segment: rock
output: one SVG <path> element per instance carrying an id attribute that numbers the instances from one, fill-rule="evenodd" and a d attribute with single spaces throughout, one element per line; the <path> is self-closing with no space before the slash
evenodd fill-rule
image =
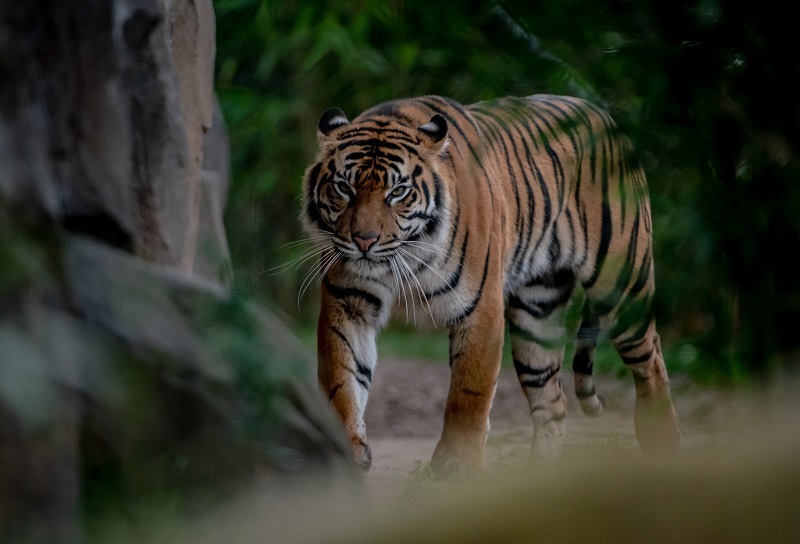
<path id="1" fill-rule="evenodd" d="M 177 512 L 194 511 L 258 479 L 278 488 L 301 474 L 355 474 L 344 434 L 310 374 L 311 358 L 281 322 L 231 287 L 230 261 L 222 218 L 228 181 L 228 141 L 213 91 L 214 21 L 211 0 L 20 0 L 0 5 L 0 253 L 0 541 L 79 542 L 83 529 L 107 514 L 135 521 L 136 506 L 168 499 Z"/>
<path id="2" fill-rule="evenodd" d="M 73 5 L 53 0 L 28 0 L 4 7 L 0 51 L 0 69 L 7 86 L 1 104 L 4 125 L 0 129 L 0 159 L 3 163 L 0 193 L 9 206 L 37 204 L 39 208 L 71 230 L 102 238 L 151 261 L 172 265 L 190 275 L 199 240 L 204 133 L 211 129 L 215 118 L 213 86 L 214 40 L 213 12 L 209 0 L 90 0 Z"/>
<path id="3" fill-rule="evenodd" d="M 192 271 L 194 275 L 230 286 L 232 275 L 229 250 L 223 220 L 229 182 L 229 144 L 221 109 L 215 98 L 211 127 L 204 133 L 203 150 L 203 166 L 200 172 L 200 204 L 198 240 Z"/>

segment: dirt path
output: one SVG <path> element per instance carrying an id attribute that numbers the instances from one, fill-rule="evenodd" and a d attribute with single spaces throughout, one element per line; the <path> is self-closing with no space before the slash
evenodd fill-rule
<path id="1" fill-rule="evenodd" d="M 376 372 L 366 416 L 367 429 L 373 452 L 373 465 L 367 477 L 368 487 L 377 505 L 395 505 L 414 481 L 414 469 L 428 462 L 441 432 L 445 400 L 449 383 L 449 366 L 428 361 L 383 361 Z M 596 380 L 597 390 L 607 398 L 608 406 L 601 416 L 592 418 L 582 414 L 573 390 L 571 372 L 563 370 L 561 379 L 568 397 L 568 415 L 564 454 L 615 449 L 638 454 L 633 425 L 634 390 L 631 377 L 598 376 Z M 741 396 L 700 388 L 681 376 L 672 377 L 673 397 L 682 427 L 682 450 L 688 450 L 714 442 L 736 440 L 748 427 L 752 419 Z M 487 468 L 489 472 L 522 466 L 526 463 L 532 432 L 527 405 L 513 369 L 502 369 L 491 414 L 491 429 L 487 450 Z"/>

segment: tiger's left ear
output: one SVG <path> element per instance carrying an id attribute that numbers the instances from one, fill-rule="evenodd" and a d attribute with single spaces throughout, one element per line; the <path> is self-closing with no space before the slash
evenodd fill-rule
<path id="1" fill-rule="evenodd" d="M 344 112 L 338 108 L 330 108 L 321 115 L 319 121 L 317 134 L 320 144 L 327 147 L 336 140 L 336 130 L 350 123 Z"/>
<path id="2" fill-rule="evenodd" d="M 421 137 L 420 139 L 423 146 L 432 153 L 440 152 L 447 146 L 447 135 L 448 129 L 447 122 L 443 116 L 439 114 L 435 114 L 428 123 L 422 125 L 418 128 Z"/>

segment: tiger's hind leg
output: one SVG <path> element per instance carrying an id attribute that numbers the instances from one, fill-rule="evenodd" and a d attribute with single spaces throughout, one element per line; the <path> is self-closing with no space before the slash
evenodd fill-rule
<path id="1" fill-rule="evenodd" d="M 659 336 L 656 331 L 652 305 L 653 281 L 651 263 L 640 272 L 640 279 L 631 288 L 606 292 L 601 297 L 599 287 L 586 287 L 587 301 L 598 321 L 600 330 L 605 331 L 622 359 L 633 375 L 636 392 L 636 399 L 634 419 L 637 439 L 643 453 L 650 455 L 666 454 L 676 450 L 681 440 L 677 416 L 671 400 L 669 379 L 661 351 Z"/>
<path id="2" fill-rule="evenodd" d="M 584 304 L 584 316 L 577 334 L 577 339 L 573 362 L 573 372 L 575 391 L 583 413 L 590 416 L 597 416 L 601 414 L 606 404 L 605 398 L 597 394 L 592 376 L 593 372 L 594 353 L 599 333 L 599 326 L 597 318 L 592 314 L 589 303 Z"/>
<path id="3" fill-rule="evenodd" d="M 679 447 L 680 435 L 677 416 L 671 398 L 669 381 L 661 349 L 660 339 L 655 327 L 655 320 L 650 318 L 641 322 L 638 327 L 618 335 L 612 340 L 623 361 L 632 372 L 636 390 L 635 421 L 636 436 L 642 451 L 647 455 L 660 455 L 672 453 Z"/>
<path id="4" fill-rule="evenodd" d="M 575 276 L 567 270 L 542 277 L 517 290 L 509 299 L 509 325 L 514 366 L 520 383 L 529 403 L 530 411 L 534 426 L 534 436 L 531 449 L 531 457 L 547 457 L 557 455 L 562 449 L 565 430 L 566 402 L 559 375 L 565 348 L 565 329 L 564 322 L 567 305 L 574 286 Z"/>

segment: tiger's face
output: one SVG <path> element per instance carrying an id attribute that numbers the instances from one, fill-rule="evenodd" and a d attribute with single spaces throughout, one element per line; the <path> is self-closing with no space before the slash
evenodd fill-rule
<path id="1" fill-rule="evenodd" d="M 446 145 L 447 122 L 438 114 L 427 123 L 414 127 L 381 116 L 369 117 L 350 123 L 339 109 L 325 111 L 320 121 L 318 134 L 322 150 L 318 161 L 309 168 L 304 178 L 304 195 L 303 222 L 310 236 L 320 235 L 332 254 L 351 272 L 368 277 L 377 277 L 390 272 L 402 275 L 403 263 L 414 264 L 420 253 L 429 252 L 438 235 L 445 229 L 440 228 L 446 213 L 448 196 L 441 180 L 436 172 L 439 155 Z"/>

